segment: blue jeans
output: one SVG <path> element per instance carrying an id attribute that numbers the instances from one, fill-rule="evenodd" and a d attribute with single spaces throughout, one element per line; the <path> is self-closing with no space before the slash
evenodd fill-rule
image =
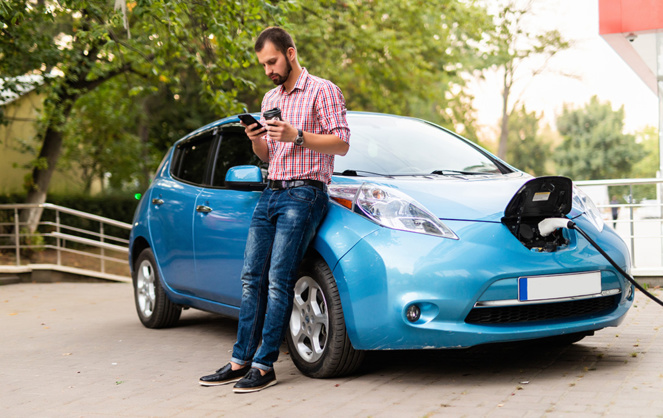
<path id="1" fill-rule="evenodd" d="M 282 190 L 274 190 L 267 188 L 263 193 L 254 211 L 249 231 L 242 274 L 242 297 L 240 309 L 237 341 L 234 346 L 231 361 L 241 365 L 251 362 L 253 367 L 269 371 L 278 357 L 281 343 L 287 330 L 292 309 L 294 286 L 297 279 L 299 267 L 307 248 L 327 210 L 328 194 L 310 185 Z"/>

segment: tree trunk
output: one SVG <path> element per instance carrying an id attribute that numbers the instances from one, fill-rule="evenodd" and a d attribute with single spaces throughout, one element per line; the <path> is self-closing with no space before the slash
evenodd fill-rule
<path id="1" fill-rule="evenodd" d="M 142 176 L 140 180 L 140 188 L 141 194 L 145 192 L 149 186 L 150 183 L 151 173 L 148 166 L 148 159 L 149 151 L 148 153 L 149 141 L 149 124 L 148 122 L 150 118 L 151 110 L 147 99 L 143 99 L 143 114 L 139 122 L 139 135 L 141 143 L 141 156 L 142 162 L 141 166 Z"/>
<path id="2" fill-rule="evenodd" d="M 48 122 L 48 126 L 43 140 L 38 162 L 33 171 L 25 202 L 29 204 L 41 204 L 45 203 L 50 182 L 62 150 L 63 136 L 62 127 L 67 120 L 77 99 L 82 95 L 94 89 L 104 82 L 131 69 L 131 63 L 127 63 L 103 76 L 90 81 L 86 80 L 89 70 L 80 73 L 75 81 L 65 77 L 66 81 L 57 91 L 52 98 L 54 102 L 60 109 L 56 117 L 62 119 L 63 123 L 58 123 L 52 115 Z M 43 208 L 29 208 L 21 211 L 19 221 L 26 225 L 29 233 L 35 233 L 43 211 Z M 94 60 L 97 52 L 91 52 L 86 56 L 82 56 L 78 68 L 91 68 L 90 62 Z M 70 93 L 70 89 L 74 89 L 75 93 Z"/>
<path id="3" fill-rule="evenodd" d="M 501 129 L 500 134 L 500 138 L 498 146 L 498 157 L 503 160 L 507 159 L 506 158 L 508 143 L 508 121 L 509 117 L 508 106 L 508 99 L 510 91 L 510 84 L 508 81 L 508 71 L 509 70 L 505 69 L 502 98 L 503 98 L 502 109 Z"/>
<path id="4" fill-rule="evenodd" d="M 33 168 L 31 180 L 26 198 L 25 203 L 30 204 L 41 204 L 45 203 L 49 185 L 62 149 L 63 135 L 62 131 L 55 127 L 53 122 L 49 122 L 38 158 L 38 164 Z M 32 234 L 36 231 L 43 209 L 38 207 L 24 209 L 20 215 L 20 222 L 26 225 L 28 232 Z M 73 100 L 62 100 L 64 108 L 62 113 L 66 119 L 71 111 L 73 104 Z"/>

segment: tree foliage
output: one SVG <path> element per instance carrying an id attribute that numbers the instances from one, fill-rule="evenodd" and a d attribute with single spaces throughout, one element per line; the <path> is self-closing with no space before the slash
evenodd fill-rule
<path id="1" fill-rule="evenodd" d="M 539 123 L 540 117 L 534 112 L 528 112 L 524 105 L 512 111 L 509 119 L 508 140 L 510 145 L 508 149 L 506 161 L 510 164 L 526 172 L 535 176 L 541 176 L 549 173 L 548 163 L 551 155 L 552 144 L 539 133 Z"/>
<path id="2" fill-rule="evenodd" d="M 631 174 L 632 178 L 655 178 L 660 168 L 659 141 L 659 136 L 658 129 L 653 126 L 646 126 L 645 128 L 635 133 L 635 141 L 641 146 L 644 155 L 642 159 L 636 162 L 633 166 Z"/>
<path id="3" fill-rule="evenodd" d="M 514 86 L 519 80 L 529 80 L 544 71 L 550 59 L 559 52 L 570 47 L 571 43 L 560 34 L 558 30 L 539 31 L 528 29 L 526 19 L 531 13 L 532 1 L 516 0 L 507 0 L 502 2 L 496 17 L 496 29 L 491 35 L 491 44 L 494 48 L 491 58 L 492 65 L 502 73 L 502 114 L 500 130 L 500 137 L 497 154 L 501 158 L 506 158 L 509 153 L 509 119 L 519 104 L 517 99 L 511 103 Z M 535 59 L 540 60 L 540 64 L 532 65 Z M 522 65 L 529 62 L 530 67 Z"/>
<path id="4" fill-rule="evenodd" d="M 45 201 L 49 183 L 62 149 L 64 127 L 77 100 L 118 75 L 130 73 L 139 75 L 154 85 L 171 82 L 178 86 L 180 74 L 190 69 L 202 80 L 201 98 L 216 110 L 227 112 L 237 111 L 240 107 L 236 99 L 235 86 L 243 86 L 250 82 L 234 75 L 236 70 L 248 66 L 254 61 L 250 46 L 255 35 L 268 22 L 273 23 L 287 3 L 278 3 L 277 7 L 259 0 L 210 2 L 145 0 L 127 3 L 128 19 L 115 10 L 111 1 L 73 0 L 6 0 L 0 6 L 0 74 L 11 76 L 29 73 L 46 75 L 55 72 L 56 76 L 48 79 L 44 89 L 48 96 L 44 108 L 44 128 L 41 148 L 28 185 L 27 203 L 41 203 Z M 40 215 L 40 211 L 31 211 L 23 219 L 33 228 Z"/>
<path id="5" fill-rule="evenodd" d="M 629 177 L 633 166 L 645 156 L 641 145 L 636 143 L 634 135 L 624 133 L 624 109 L 613 110 L 609 102 L 601 103 L 595 95 L 583 108 L 575 109 L 565 106 L 561 114 L 557 119 L 557 127 L 563 138 L 562 144 L 555 149 L 554 157 L 559 173 L 577 180 L 586 180 L 620 178 Z"/>
<path id="6" fill-rule="evenodd" d="M 301 63 L 314 74 L 333 80 L 343 90 L 349 109 L 418 116 L 449 125 L 454 122 L 467 123 L 466 112 L 460 106 L 463 102 L 460 86 L 465 83 L 461 76 L 485 65 L 485 48 L 481 48 L 484 33 L 492 28 L 492 21 L 486 10 L 474 1 L 444 0 L 357 0 L 353 1 L 324 0 L 317 2 L 302 2 L 302 8 L 291 11 L 286 17 L 294 35 Z"/>
<path id="7" fill-rule="evenodd" d="M 300 63 L 313 74 L 332 80 L 342 89 L 349 110 L 373 111 L 422 117 L 457 129 L 475 139 L 474 114 L 471 99 L 462 88 L 465 83 L 463 76 L 487 64 L 483 34 L 492 28 L 492 21 L 486 10 L 475 1 L 441 0 L 426 2 L 418 0 L 356 0 L 350 1 L 324 0 L 319 2 L 299 2 L 301 7 L 292 8 L 285 14 L 284 27 L 290 31 L 296 42 Z M 258 109 L 264 92 L 273 86 L 260 67 L 248 67 L 244 75 L 255 83 L 257 89 L 239 91 L 239 98 L 252 110 Z"/>
<path id="8" fill-rule="evenodd" d="M 111 187 L 140 183 L 145 187 L 148 175 L 164 152 L 177 138 L 218 117 L 240 111 L 246 106 L 256 111 L 265 91 L 273 86 L 257 63 L 253 49 L 254 36 L 267 25 L 282 25 L 294 35 L 302 63 L 314 74 L 331 79 L 342 88 L 350 109 L 413 115 L 462 128 L 473 137 L 472 99 L 463 93 L 463 75 L 486 65 L 486 34 L 493 29 L 492 18 L 476 0 L 326 0 L 311 2 L 250 0 L 209 2 L 162 0 L 125 1 L 126 13 L 114 8 L 115 1 L 69 0 L 8 0 L 0 3 L 0 73 L 6 76 L 37 74 L 48 76 L 41 90 L 48 95 L 43 112 L 43 125 L 28 187 L 28 203 L 44 202 L 51 174 L 63 152 L 62 167 L 80 167 L 86 184 L 111 172 Z"/>

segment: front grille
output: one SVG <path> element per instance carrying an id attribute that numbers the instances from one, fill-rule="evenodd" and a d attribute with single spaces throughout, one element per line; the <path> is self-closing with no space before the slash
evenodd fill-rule
<path id="1" fill-rule="evenodd" d="M 551 303 L 496 307 L 474 308 L 465 319 L 465 323 L 478 324 L 506 324 L 561 319 L 566 319 L 608 312 L 615 309 L 620 301 L 621 294 L 581 300 Z"/>

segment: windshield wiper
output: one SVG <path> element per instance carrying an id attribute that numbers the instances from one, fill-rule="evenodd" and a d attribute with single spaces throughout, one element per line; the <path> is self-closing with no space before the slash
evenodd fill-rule
<path id="1" fill-rule="evenodd" d="M 361 170 L 353 170 L 347 169 L 342 172 L 336 172 L 332 173 L 335 175 L 352 176 L 362 176 L 358 173 L 383 177 L 391 177 L 390 175 L 386 174 L 379 173 Z"/>
<path id="2" fill-rule="evenodd" d="M 455 170 L 449 169 L 444 169 L 442 170 L 435 170 L 430 173 L 430 174 L 439 175 L 459 175 L 457 174 L 466 175 L 477 175 L 494 174 L 492 173 L 485 172 L 469 171 Z"/>

